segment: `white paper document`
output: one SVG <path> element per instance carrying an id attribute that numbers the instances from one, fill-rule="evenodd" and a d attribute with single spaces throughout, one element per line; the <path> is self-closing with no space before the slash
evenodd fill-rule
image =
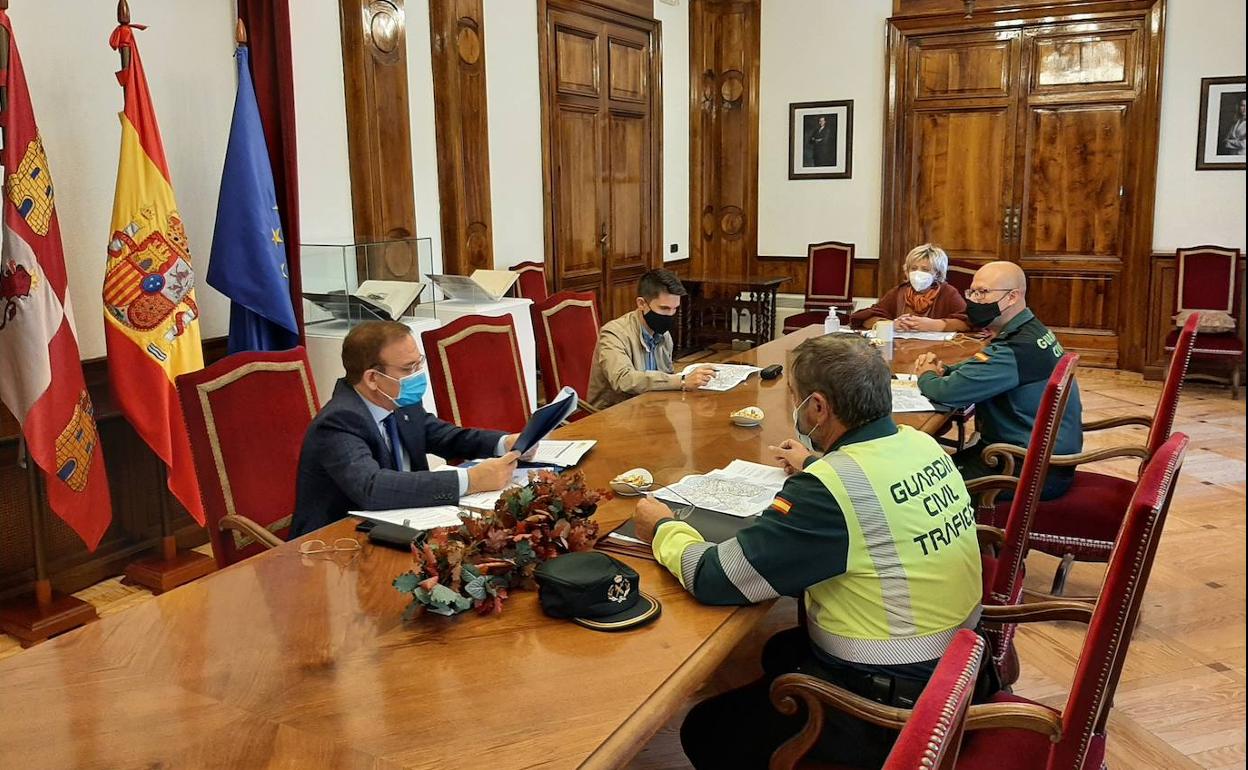
<path id="1" fill-rule="evenodd" d="M 757 515 L 769 506 L 783 485 L 785 477 L 781 469 L 739 460 L 733 462 L 728 468 L 714 470 L 706 474 L 686 476 L 676 483 L 658 490 L 654 493 L 656 497 L 679 506 L 692 503 L 695 507 L 744 518 Z"/>
<path id="2" fill-rule="evenodd" d="M 930 412 L 935 410 L 932 404 L 918 389 L 916 384 L 893 381 L 891 385 L 893 406 L 893 413 L 918 412 Z"/>
<path id="3" fill-rule="evenodd" d="M 503 490 L 498 490 L 474 493 L 462 496 L 459 502 L 461 507 L 485 510 L 493 510 L 496 503 L 506 489 L 522 486 L 528 484 L 530 474 L 542 470 L 555 470 L 551 467 L 526 467 L 515 470 L 511 481 Z"/>
<path id="4" fill-rule="evenodd" d="M 625 543 L 645 545 L 650 545 L 643 540 L 614 532 L 612 532 L 607 535 L 608 538 L 620 541 Z"/>
<path id="5" fill-rule="evenodd" d="M 720 392 L 729 390 L 745 381 L 751 374 L 761 371 L 760 367 L 738 364 L 690 364 L 682 371 L 682 375 L 687 375 L 691 372 L 703 366 L 712 366 L 716 371 L 711 381 L 704 385 L 700 389 Z"/>
<path id="6" fill-rule="evenodd" d="M 538 443 L 530 462 L 535 464 L 556 466 L 564 468 L 576 465 L 591 448 L 597 444 L 596 440 L 543 440 Z"/>
<path id="7" fill-rule="evenodd" d="M 461 522 L 458 506 L 435 506 L 431 507 L 383 510 L 379 511 L 350 511 L 348 515 L 380 522 L 387 522 L 410 527 L 417 530 L 426 530 L 441 527 L 458 527 Z"/>

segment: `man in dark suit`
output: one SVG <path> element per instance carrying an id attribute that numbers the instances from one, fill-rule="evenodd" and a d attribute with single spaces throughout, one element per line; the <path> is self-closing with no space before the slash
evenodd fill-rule
<path id="1" fill-rule="evenodd" d="M 460 428 L 425 413 L 420 401 L 428 384 L 421 354 L 408 326 L 394 322 L 365 322 L 352 329 L 344 340 L 342 358 L 346 376 L 337 382 L 333 395 L 310 425 L 301 448 L 291 538 L 307 534 L 345 516 L 349 510 L 375 510 L 455 504 L 463 494 L 501 489 L 511 481 L 519 455 L 511 450 L 519 434 Z M 489 458 L 468 469 L 429 471 L 425 452 L 448 458 Z"/>

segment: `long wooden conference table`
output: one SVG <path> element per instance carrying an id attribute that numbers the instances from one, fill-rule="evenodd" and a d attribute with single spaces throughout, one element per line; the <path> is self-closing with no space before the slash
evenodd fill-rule
<path id="1" fill-rule="evenodd" d="M 293 542 L 0 661 L 0 766 L 18 768 L 453 768 L 608 768 L 622 766 L 669 719 L 765 613 L 768 606 L 725 608 L 699 605 L 655 562 L 631 558 L 645 589 L 664 605 L 658 622 L 621 634 L 600 633 L 542 615 L 535 592 L 515 592 L 498 616 L 423 617 L 404 624 L 400 616 L 408 600 L 390 584 L 411 563 L 408 553 L 366 544 L 355 554 L 301 556 Z M 794 435 L 785 378 L 762 383 L 756 375 L 730 392 L 648 393 L 561 429 L 558 438 L 595 438 L 600 443 L 580 464 L 591 484 L 601 487 L 623 470 L 645 466 L 663 483 L 723 466 L 735 458 L 769 463 L 767 447 Z M 934 350 L 947 361 L 963 360 L 981 347 L 974 339 L 946 343 L 897 341 L 895 370 L 907 372 L 918 352 Z M 782 362 L 796 344 L 823 331 L 814 326 L 737 356 L 736 360 L 763 365 Z M 634 501 L 616 498 L 597 512 L 604 533 L 631 516 Z M 728 413 L 752 404 L 767 414 L 759 429 L 733 426 Z M 898 421 L 934 433 L 946 426 L 942 414 L 897 414 Z M 320 538 L 358 537 L 349 518 L 315 533 Z"/>

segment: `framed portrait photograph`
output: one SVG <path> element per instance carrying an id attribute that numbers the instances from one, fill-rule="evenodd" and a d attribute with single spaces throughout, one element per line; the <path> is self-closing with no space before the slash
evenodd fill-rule
<path id="1" fill-rule="evenodd" d="M 789 179 L 850 179 L 852 171 L 853 100 L 790 103 L 790 118 Z"/>
<path id="2" fill-rule="evenodd" d="M 1202 78 L 1198 132 L 1196 170 L 1244 170 L 1246 137 L 1245 76 Z"/>

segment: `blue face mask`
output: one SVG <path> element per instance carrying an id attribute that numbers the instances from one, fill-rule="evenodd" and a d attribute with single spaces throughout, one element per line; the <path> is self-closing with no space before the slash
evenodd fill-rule
<path id="1" fill-rule="evenodd" d="M 377 372 L 384 376 L 399 383 L 400 388 L 397 398 L 391 398 L 388 394 L 384 394 L 394 402 L 397 407 L 405 407 L 417 405 L 421 403 L 426 392 L 428 383 L 426 372 L 422 370 L 399 378 L 395 378 L 383 372 Z"/>

